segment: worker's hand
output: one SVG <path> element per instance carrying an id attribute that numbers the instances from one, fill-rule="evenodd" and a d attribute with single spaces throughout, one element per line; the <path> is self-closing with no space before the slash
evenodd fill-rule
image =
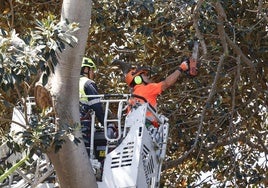
<path id="1" fill-rule="evenodd" d="M 187 72 L 188 71 L 190 66 L 189 65 L 189 60 L 186 60 L 182 62 L 179 66 L 179 71 L 183 72 Z"/>
<path id="2" fill-rule="evenodd" d="M 189 58 L 191 59 L 188 59 L 182 62 L 179 67 L 179 71 L 183 72 L 191 76 L 196 76 L 197 74 L 197 63 L 193 58 Z"/>

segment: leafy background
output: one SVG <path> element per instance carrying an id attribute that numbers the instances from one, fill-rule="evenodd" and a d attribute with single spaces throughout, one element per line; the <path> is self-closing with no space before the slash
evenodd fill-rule
<path id="1" fill-rule="evenodd" d="M 143 65 L 151 67 L 153 79 L 157 82 L 162 80 L 175 70 L 183 58 L 191 56 L 194 40 L 199 40 L 199 65 L 198 76 L 191 78 L 187 76 L 182 77 L 174 86 L 163 93 L 158 100 L 159 111 L 168 117 L 170 125 L 169 144 L 166 161 L 163 166 L 162 186 L 171 187 L 201 186 L 208 187 L 218 181 L 218 186 L 244 187 L 249 186 L 268 186 L 267 163 L 267 134 L 268 54 L 268 36 L 267 19 L 268 2 L 261 0 L 252 0 L 238 1 L 230 0 L 220 1 L 212 0 L 208 1 L 180 0 L 156 1 L 146 0 L 94 1 L 92 13 L 91 26 L 88 38 L 88 43 L 85 55 L 92 58 L 98 67 L 98 74 L 96 80 L 99 85 L 100 93 L 128 93 L 129 89 L 124 82 L 124 78 L 122 70 L 111 63 L 115 56 L 134 65 Z M 58 20 L 62 1 L 58 0 L 27 0 L 15 1 L 1 0 L 0 13 L 0 26 L 8 31 L 14 29 L 23 38 L 36 29 L 35 22 L 52 15 Z M 18 96 L 17 92 L 12 89 L 5 92 L 1 89 L 1 117 L 10 118 L 11 106 L 17 102 Z M 7 132 L 8 122 L 1 120 L 1 133 Z M 213 171 L 208 178 L 200 183 L 201 173 Z M 20 91 L 22 95 L 27 92 L 21 85 Z M 260 163 L 259 159 L 262 155 L 266 157 Z M 31 77 L 29 85 L 36 80 Z"/>

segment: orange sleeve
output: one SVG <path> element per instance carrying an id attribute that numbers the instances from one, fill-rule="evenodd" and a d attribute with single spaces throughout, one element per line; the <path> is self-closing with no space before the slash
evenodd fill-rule
<path id="1" fill-rule="evenodd" d="M 158 82 L 160 83 L 154 83 L 150 84 L 151 86 L 150 85 L 151 89 L 150 87 L 151 91 L 152 92 L 157 95 L 161 94 L 163 90 L 162 91 L 162 87 L 164 83 L 162 82 Z"/>

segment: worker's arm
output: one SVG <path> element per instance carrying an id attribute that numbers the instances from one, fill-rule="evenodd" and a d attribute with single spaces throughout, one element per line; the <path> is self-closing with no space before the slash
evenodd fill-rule
<path id="1" fill-rule="evenodd" d="M 182 74 L 183 71 L 187 71 L 189 68 L 189 66 L 187 62 L 185 60 L 184 63 L 183 61 L 179 67 L 180 68 L 176 70 L 166 78 L 163 82 L 162 87 L 162 91 L 163 91 L 175 84 L 176 82 Z"/>
<path id="2" fill-rule="evenodd" d="M 91 103 L 89 107 L 90 108 L 94 110 L 95 112 L 95 114 L 99 122 L 103 125 L 104 123 L 104 110 L 102 106 L 102 104 L 99 100 L 99 98 L 89 98 L 89 103 Z M 97 87 L 96 84 L 88 81 L 85 85 L 84 88 L 86 95 L 98 95 Z"/>
<path id="3" fill-rule="evenodd" d="M 178 80 L 182 73 L 178 70 L 175 71 L 166 78 L 163 82 L 162 87 L 162 91 L 163 91 L 175 84 L 177 80 Z"/>

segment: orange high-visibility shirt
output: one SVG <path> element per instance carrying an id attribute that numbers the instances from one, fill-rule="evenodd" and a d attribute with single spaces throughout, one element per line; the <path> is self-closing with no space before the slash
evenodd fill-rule
<path id="1" fill-rule="evenodd" d="M 135 85 L 134 88 L 133 94 L 141 96 L 145 98 L 151 105 L 152 106 L 156 109 L 157 105 L 157 96 L 161 94 L 162 92 L 162 88 L 163 82 L 158 82 L 160 83 L 150 83 L 146 85 L 142 84 L 138 85 Z"/>

